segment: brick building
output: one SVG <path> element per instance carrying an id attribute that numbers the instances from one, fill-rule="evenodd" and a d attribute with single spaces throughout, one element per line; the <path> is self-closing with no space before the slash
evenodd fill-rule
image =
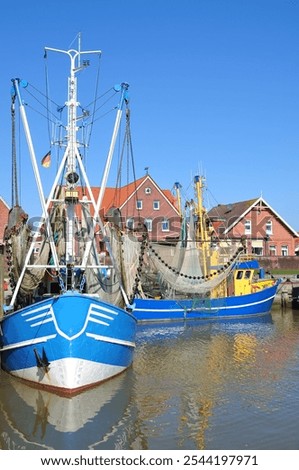
<path id="1" fill-rule="evenodd" d="M 261 197 L 258 198 L 224 205 L 220 204 L 209 211 L 208 215 L 214 227 L 217 234 L 220 238 L 227 238 L 233 240 L 245 241 L 248 253 L 252 253 L 262 257 L 284 257 L 293 256 L 298 253 L 299 245 L 299 234 Z"/>
<path id="2" fill-rule="evenodd" d="M 114 207 L 118 207 L 121 212 L 124 226 L 133 228 L 140 221 L 146 225 L 150 240 L 154 241 L 158 241 L 176 238 L 179 236 L 181 219 L 176 203 L 176 197 L 172 194 L 170 190 L 162 190 L 152 178 L 147 173 L 145 176 L 117 190 L 114 188 L 107 188 L 103 200 L 103 208 L 105 215 L 109 214 L 109 210 Z"/>
<path id="3" fill-rule="evenodd" d="M 10 208 L 3 198 L 0 195 L 0 243 L 2 246 L 3 242 L 5 228 L 7 224 L 8 220 L 8 216 Z"/>
<path id="4" fill-rule="evenodd" d="M 220 204 L 209 211 L 208 215 L 218 237 L 246 243 L 248 253 L 252 253 L 260 257 L 273 259 L 280 258 L 290 258 L 294 260 L 294 256 L 299 254 L 299 234 L 261 197 L 259 198 L 228 204 Z M 148 227 L 149 238 L 153 241 L 162 241 L 173 240 L 179 237 L 181 220 L 176 197 L 170 190 L 161 189 L 148 173 L 134 182 L 119 188 L 107 188 L 104 194 L 101 213 L 106 218 L 113 217 L 114 208 L 120 209 L 122 226 L 136 227 L 139 222 L 143 223 Z M 0 196 L 0 242 L 3 243 L 3 233 L 8 220 L 9 207 Z M 97 200 L 100 188 L 94 187 L 91 192 Z M 83 214 L 77 213 L 79 225 Z M 80 198 L 84 197 L 80 190 Z"/>
<path id="5" fill-rule="evenodd" d="M 181 219 L 176 204 L 176 198 L 168 189 L 162 190 L 148 173 L 146 175 L 129 184 L 119 188 L 109 187 L 105 190 L 101 207 L 101 214 L 104 219 L 115 221 L 123 227 L 133 228 L 144 224 L 147 228 L 149 239 L 153 241 L 158 241 L 176 238 L 179 236 Z M 92 187 L 91 190 L 96 201 L 98 197 L 100 189 L 99 187 Z M 82 220 L 82 215 L 78 212 L 77 214 L 79 225 Z M 80 189 L 79 194 L 80 199 L 84 196 Z"/>

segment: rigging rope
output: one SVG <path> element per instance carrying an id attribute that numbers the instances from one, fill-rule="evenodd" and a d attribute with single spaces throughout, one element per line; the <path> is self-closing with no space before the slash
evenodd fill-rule
<path id="1" fill-rule="evenodd" d="M 141 218 L 141 214 L 139 206 L 137 207 L 137 198 L 138 200 L 137 194 L 137 190 L 136 175 L 134 159 L 133 149 L 131 131 L 130 109 L 128 108 L 126 112 L 127 121 L 127 125 L 126 129 L 129 151 L 128 153 L 131 157 L 132 168 L 134 185 L 135 202 L 136 202 L 135 206 L 137 209 L 137 213 L 138 215 L 137 217 L 140 224 Z M 127 197 L 128 199 L 128 194 Z"/>
<path id="2" fill-rule="evenodd" d="M 91 114 L 91 118 L 90 129 L 89 134 L 87 140 L 87 147 L 89 147 L 91 136 L 93 128 L 95 115 L 96 111 L 97 96 L 97 92 L 99 87 L 100 65 L 100 62 L 101 56 L 99 56 L 99 62 L 97 70 L 97 76 L 96 76 L 94 100 L 92 104 L 93 104 L 93 109 Z M 90 105 L 86 106 L 89 107 Z"/>
<path id="3" fill-rule="evenodd" d="M 46 90 L 46 104 L 47 116 L 48 130 L 48 134 L 49 140 L 51 143 L 51 136 L 49 124 L 50 123 L 49 114 L 49 86 L 48 73 L 48 69 L 47 54 L 45 54 L 45 72 Z"/>
<path id="4" fill-rule="evenodd" d="M 116 181 L 116 188 L 120 189 L 122 186 L 121 178 L 122 176 L 122 169 L 124 152 L 126 147 L 127 153 L 127 160 L 126 164 L 127 174 L 127 180 L 125 185 L 127 189 L 126 199 L 127 201 L 131 192 L 129 188 L 130 176 L 130 166 L 132 166 L 132 175 L 134 187 L 134 198 L 137 202 L 137 190 L 136 175 L 134 159 L 132 140 L 131 134 L 131 130 L 130 109 L 127 102 L 126 109 L 126 126 L 123 144 L 120 156 L 118 165 L 118 169 Z M 137 211 L 137 219 L 140 224 L 141 218 L 140 208 L 137 208 L 137 204 L 134 205 Z M 120 197 L 120 190 L 114 194 L 113 204 L 117 205 L 116 196 Z M 126 209 L 129 210 L 128 204 Z M 120 201 L 117 202 L 120 203 Z"/>

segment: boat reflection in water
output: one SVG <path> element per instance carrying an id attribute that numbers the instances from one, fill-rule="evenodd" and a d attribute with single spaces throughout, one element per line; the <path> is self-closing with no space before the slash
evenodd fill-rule
<path id="1" fill-rule="evenodd" d="M 295 405 L 299 394 L 299 316 L 288 311 L 246 320 L 188 322 L 139 325 L 137 329 L 136 350 L 133 366 L 121 375 L 102 385 L 71 398 L 64 398 L 31 388 L 2 373 L 0 389 L 0 449 L 118 449 L 122 450 L 213 449 L 299 449 L 297 426 L 299 413 Z"/>
<path id="2" fill-rule="evenodd" d="M 139 330 L 139 340 L 141 349 L 145 348 L 146 354 L 139 354 L 133 368 L 140 375 L 136 387 L 136 402 L 138 402 L 139 418 L 144 424 L 159 420 L 161 429 L 158 438 L 153 434 L 153 448 L 168 449 L 172 448 L 187 449 L 207 449 L 206 436 L 213 415 L 223 400 L 227 390 L 232 387 L 235 361 L 250 366 L 254 361 L 254 355 L 258 340 L 255 333 L 262 328 L 266 331 L 272 324 L 271 315 L 267 315 L 253 319 L 218 321 L 201 321 L 199 329 L 198 321 L 192 322 L 188 321 L 182 326 L 181 322 L 168 324 L 143 325 Z M 152 387 L 156 387 L 155 406 L 148 406 L 148 396 L 154 392 Z M 175 447 L 169 443 L 169 432 L 173 433 L 172 442 L 176 442 Z M 151 375 L 146 373 L 146 363 L 151 364 Z M 176 345 L 172 347 L 174 338 Z M 147 347 L 150 341 L 151 348 Z M 170 408 L 173 412 L 169 413 Z"/>
<path id="3" fill-rule="evenodd" d="M 46 391 L 31 387 L 5 374 L 4 384 L 1 388 L 1 394 L 0 449 L 32 449 L 36 450 L 57 449 L 89 449 L 100 444 L 102 449 L 106 448 L 105 440 L 114 448 L 118 447 L 117 440 L 123 439 L 119 426 L 129 401 L 129 388 L 123 386 L 126 378 L 123 374 L 97 387 L 70 398 L 57 395 Z M 119 443 L 120 449 L 123 443 Z"/>

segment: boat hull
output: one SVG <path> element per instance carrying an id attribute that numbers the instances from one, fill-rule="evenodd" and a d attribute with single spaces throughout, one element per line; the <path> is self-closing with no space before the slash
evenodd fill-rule
<path id="1" fill-rule="evenodd" d="M 267 314 L 271 309 L 278 287 L 279 281 L 272 286 L 251 294 L 221 298 L 200 298 L 178 299 L 148 299 L 136 298 L 134 301 L 135 305 L 134 314 L 138 322 L 184 320 L 229 318 L 253 316 Z"/>
<path id="2" fill-rule="evenodd" d="M 121 373 L 131 365 L 135 346 L 136 320 L 131 314 L 120 308 L 101 301 L 97 298 L 73 292 L 44 300 L 3 317 L 1 324 L 0 338 L 1 342 L 1 362 L 2 368 L 14 376 L 34 383 L 42 387 L 65 393 L 75 393 L 101 382 Z"/>

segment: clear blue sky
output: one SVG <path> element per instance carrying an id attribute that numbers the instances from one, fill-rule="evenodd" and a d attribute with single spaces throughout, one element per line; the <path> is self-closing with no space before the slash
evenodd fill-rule
<path id="1" fill-rule="evenodd" d="M 82 32 L 82 49 L 99 49 L 103 51 L 101 70 L 104 85 L 127 81 L 130 85 L 133 145 L 137 177 L 142 176 L 147 165 L 151 175 L 161 187 L 171 189 L 175 181 L 180 181 L 185 193 L 189 193 L 193 176 L 199 172 L 206 174 L 210 206 L 263 196 L 270 205 L 295 229 L 299 230 L 299 26 L 299 0 L 119 0 L 49 1 L 16 1 L 3 4 L 0 22 L 1 52 L 2 62 L 0 80 L 0 122 L 2 173 L 0 194 L 10 205 L 11 199 L 10 175 L 11 163 L 10 79 L 14 77 L 24 78 L 39 88 L 44 84 L 43 46 L 68 49 L 78 32 Z M 23 207 L 32 215 L 36 208 L 23 183 L 21 190 Z M 40 133 L 33 139 L 41 155 L 48 150 L 48 143 L 41 142 Z M 23 173 L 28 169 L 25 161 L 22 165 Z M 47 180 L 46 169 L 40 171 Z"/>

